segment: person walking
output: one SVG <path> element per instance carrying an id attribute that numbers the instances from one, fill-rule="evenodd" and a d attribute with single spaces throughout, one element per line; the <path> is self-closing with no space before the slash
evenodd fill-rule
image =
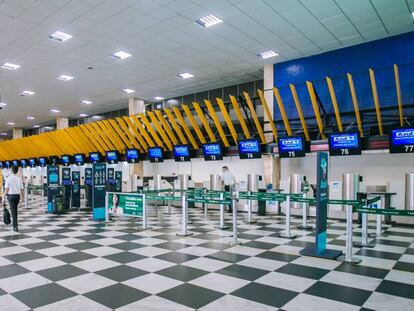
<path id="1" fill-rule="evenodd" d="M 5 190 L 3 200 L 4 203 L 7 196 L 9 204 L 13 221 L 12 222 L 13 230 L 18 232 L 18 206 L 20 199 L 24 199 L 24 187 L 22 179 L 17 175 L 19 168 L 16 166 L 12 166 L 12 174 L 7 177 L 5 183 Z"/>
<path id="2" fill-rule="evenodd" d="M 221 179 L 224 185 L 224 190 L 228 192 L 229 191 L 230 191 L 232 186 L 234 186 L 235 182 L 235 178 L 233 174 L 230 172 L 228 167 L 227 166 L 223 166 L 222 168 L 222 172 Z M 232 212 L 232 208 L 230 204 L 228 210 L 230 212 Z"/>

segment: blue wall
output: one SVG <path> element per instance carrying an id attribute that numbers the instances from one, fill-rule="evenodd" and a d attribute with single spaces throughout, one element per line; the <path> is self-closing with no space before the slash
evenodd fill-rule
<path id="1" fill-rule="evenodd" d="M 280 90 L 289 118 L 297 118 L 297 113 L 289 87 L 289 82 L 296 86 L 305 116 L 310 116 L 314 115 L 306 85 L 307 80 L 313 82 L 316 91 L 327 112 L 334 112 L 325 78 L 327 75 L 332 79 L 339 107 L 341 112 L 353 111 L 353 106 L 346 74 L 351 73 L 353 77 L 360 109 L 374 108 L 368 69 L 372 68 L 375 72 L 380 105 L 382 107 L 397 105 L 395 84 L 393 68 L 393 64 L 397 64 L 399 67 L 403 104 L 414 103 L 414 32 L 405 34 L 345 48 L 317 55 L 276 64 L 274 66 L 274 84 Z M 280 114 L 275 101 L 275 120 L 280 120 Z"/>

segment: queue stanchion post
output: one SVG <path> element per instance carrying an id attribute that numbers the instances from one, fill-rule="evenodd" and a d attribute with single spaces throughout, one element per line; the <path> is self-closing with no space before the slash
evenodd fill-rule
<path id="1" fill-rule="evenodd" d="M 312 230 L 313 228 L 313 226 L 308 225 L 307 222 L 308 214 L 308 210 L 309 206 L 307 202 L 303 202 L 302 204 L 303 208 L 302 220 L 302 224 L 298 226 L 299 229 L 306 230 Z M 303 197 L 305 200 L 307 196 L 305 192 L 303 193 Z"/>
<path id="2" fill-rule="evenodd" d="M 24 188 L 24 197 L 25 203 L 24 201 L 25 206 L 25 210 L 26 209 L 30 208 L 28 206 L 28 187 L 27 184 Z"/>
<path id="3" fill-rule="evenodd" d="M 352 250 L 353 242 L 353 206 L 348 204 L 347 207 L 347 216 L 346 221 L 347 219 L 346 228 L 346 243 L 345 254 L 338 257 L 337 260 L 342 262 L 346 262 L 354 264 L 357 264 L 361 262 L 361 258 L 359 257 L 353 256 Z"/>
<path id="4" fill-rule="evenodd" d="M 142 222 L 143 230 L 148 230 L 152 228 L 148 225 L 148 213 L 146 201 L 146 195 L 144 194 L 142 194 L 142 198 L 143 214 L 143 218 Z"/>
<path id="5" fill-rule="evenodd" d="M 232 246 L 241 245 L 242 243 L 238 241 L 237 219 L 237 207 L 238 199 L 234 196 L 233 195 L 231 199 L 232 211 L 233 229 L 232 242 L 230 243 Z"/>
<path id="6" fill-rule="evenodd" d="M 229 226 L 226 226 L 224 220 L 224 206 L 223 202 L 224 198 L 224 194 L 222 193 L 220 193 L 220 202 L 221 200 L 220 207 L 220 213 L 219 226 L 215 227 L 218 229 L 224 230 L 229 228 Z"/>
<path id="7" fill-rule="evenodd" d="M 249 195 L 248 204 L 248 216 L 247 223 L 252 224 L 252 223 L 256 223 L 258 221 L 254 220 L 253 221 L 252 214 L 252 199 L 250 198 L 251 196 L 251 191 L 248 191 L 248 197 Z"/>
<path id="8" fill-rule="evenodd" d="M 184 191 L 182 194 L 182 201 L 181 199 L 182 207 L 182 228 L 181 232 L 177 232 L 176 235 L 179 236 L 189 236 L 194 234 L 192 233 L 187 231 L 188 212 L 188 207 L 186 197 L 186 195 Z"/>
<path id="9" fill-rule="evenodd" d="M 380 237 L 382 234 L 382 216 L 381 214 L 377 214 L 376 217 L 376 237 Z M 380 206 L 377 208 L 383 209 L 384 207 L 384 200 L 383 196 L 380 196 Z"/>
<path id="10" fill-rule="evenodd" d="M 283 232 L 279 233 L 279 235 L 281 238 L 285 238 L 292 239 L 296 238 L 296 235 L 291 234 L 290 229 L 290 196 L 288 195 L 286 196 L 285 205 L 285 218 L 286 226 L 284 234 Z"/>
<path id="11" fill-rule="evenodd" d="M 172 211 L 172 207 L 171 200 L 167 200 L 167 212 L 163 213 L 166 215 L 170 215 L 174 214 Z"/>
<path id="12" fill-rule="evenodd" d="M 105 192 L 105 222 L 108 222 L 109 220 L 109 196 L 108 192 Z"/>
<path id="13" fill-rule="evenodd" d="M 368 214 L 366 213 L 362 213 L 361 217 L 362 221 L 361 228 L 361 242 L 354 242 L 353 244 L 354 246 L 359 248 L 366 247 L 371 248 L 375 246 L 375 243 L 373 242 L 369 242 L 368 239 L 369 234 L 368 233 Z M 367 205 L 367 201 L 365 198 L 365 206 L 368 207 Z"/>

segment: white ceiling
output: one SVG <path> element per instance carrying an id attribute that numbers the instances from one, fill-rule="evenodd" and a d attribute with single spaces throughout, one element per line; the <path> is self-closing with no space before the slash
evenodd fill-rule
<path id="1" fill-rule="evenodd" d="M 55 115 L 49 109 L 59 109 L 64 116 L 76 117 L 81 113 L 90 113 L 125 107 L 127 96 L 119 91 L 124 88 L 136 89 L 134 96 L 150 100 L 155 96 L 170 97 L 242 82 L 260 78 L 262 65 L 297 58 L 414 30 L 411 12 L 414 8 L 414 0 L 161 0 L 0 0 L 0 63 L 8 62 L 22 65 L 15 71 L 0 69 L 0 89 L 2 100 L 9 105 L 0 111 L 0 130 L 7 130 L 6 122 L 14 121 L 18 127 L 27 127 L 53 119 Z M 194 23 L 194 20 L 209 14 L 213 14 L 225 21 L 210 28 L 204 28 Z M 62 44 L 47 37 L 57 30 L 70 34 L 74 37 Z M 260 52 L 269 49 L 276 51 L 280 56 L 265 61 L 255 56 Z M 120 49 L 133 55 L 122 62 L 109 56 Z M 175 75 L 187 71 L 195 75 L 193 79 L 181 80 Z M 72 75 L 76 79 L 66 82 L 55 79 L 62 74 Z M 20 90 L 30 90 L 37 93 L 29 98 L 19 96 Z M 92 100 L 95 104 L 86 106 L 79 103 L 82 98 Z M 28 115 L 36 117 L 34 121 L 25 120 Z M 88 70 L 89 65 L 95 69 Z"/>

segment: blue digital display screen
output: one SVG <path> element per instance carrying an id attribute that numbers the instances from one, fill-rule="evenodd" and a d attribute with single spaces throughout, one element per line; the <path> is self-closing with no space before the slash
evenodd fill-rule
<path id="1" fill-rule="evenodd" d="M 30 158 L 32 159 L 29 159 L 29 164 L 31 167 L 35 167 L 36 166 L 36 162 L 34 158 Z"/>
<path id="2" fill-rule="evenodd" d="M 152 158 L 161 158 L 163 157 L 162 150 L 160 147 L 156 147 L 152 148 L 149 148 L 149 157 Z"/>
<path id="3" fill-rule="evenodd" d="M 46 164 L 46 159 L 44 157 L 40 157 L 42 158 L 39 158 L 39 162 L 40 166 L 45 166 Z"/>
<path id="4" fill-rule="evenodd" d="M 127 159 L 131 160 L 132 159 L 138 159 L 138 150 L 136 149 L 127 149 L 126 151 L 126 155 Z"/>
<path id="5" fill-rule="evenodd" d="M 17 160 L 13 160 L 12 163 L 13 166 L 18 166 L 18 164 Z"/>
<path id="6" fill-rule="evenodd" d="M 359 143 L 359 137 L 357 133 L 345 133 L 341 134 L 332 134 L 330 137 L 330 147 L 333 149 L 354 148 L 360 148 Z"/>
<path id="7" fill-rule="evenodd" d="M 0 161 L 0 168 L 3 168 L 3 162 Z"/>
<path id="8" fill-rule="evenodd" d="M 256 140 L 246 140 L 244 141 L 240 141 L 238 142 L 239 148 L 239 152 L 242 153 L 256 153 L 260 152 L 260 146 L 258 141 Z"/>
<path id="9" fill-rule="evenodd" d="M 107 161 L 117 161 L 118 159 L 118 155 L 116 151 L 107 151 L 106 153 L 106 157 Z"/>
<path id="10" fill-rule="evenodd" d="M 190 156 L 189 151 L 189 147 L 186 145 L 176 145 L 173 150 L 174 154 L 174 157 L 188 157 Z"/>
<path id="11" fill-rule="evenodd" d="M 209 144 L 204 144 L 203 147 L 203 151 L 204 155 L 209 155 L 207 156 L 215 155 L 213 156 L 221 155 L 222 153 L 220 144 L 216 143 L 211 143 Z"/>
<path id="12" fill-rule="evenodd" d="M 10 161 L 5 161 L 5 167 L 8 168 L 10 167 Z"/>
<path id="13" fill-rule="evenodd" d="M 91 153 L 89 154 L 90 162 L 98 162 L 100 161 L 100 157 L 99 153 L 95 152 L 93 153 Z"/>
<path id="14" fill-rule="evenodd" d="M 65 155 L 61 157 L 61 160 L 63 164 L 69 164 L 70 161 L 69 156 Z"/>
<path id="15" fill-rule="evenodd" d="M 75 157 L 75 162 L 78 163 L 82 163 L 84 162 L 84 158 L 83 154 L 76 154 Z"/>
<path id="16" fill-rule="evenodd" d="M 20 160 L 20 162 L 22 167 L 26 167 L 27 165 L 26 161 L 27 160 L 24 159 Z"/>
<path id="17" fill-rule="evenodd" d="M 414 145 L 414 128 L 407 128 L 403 129 L 394 129 L 392 132 L 391 137 L 391 141 L 392 145 Z"/>
<path id="18" fill-rule="evenodd" d="M 279 141 L 279 152 L 297 151 L 301 151 L 304 149 L 303 140 L 301 137 L 297 137 L 291 138 L 293 137 L 290 137 L 286 138 L 280 138 Z"/>

